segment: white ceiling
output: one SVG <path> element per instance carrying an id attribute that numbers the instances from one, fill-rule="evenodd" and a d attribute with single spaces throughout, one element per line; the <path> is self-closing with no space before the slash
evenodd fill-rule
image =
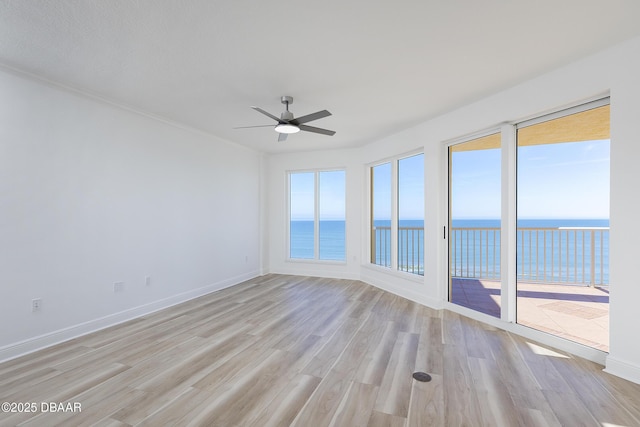
<path id="1" fill-rule="evenodd" d="M 317 1 L 297 0 L 0 0 L 0 63 L 217 136 L 268 153 L 357 146 L 395 132 L 640 34 L 640 1 L 636 0 L 327 0 Z M 327 108 L 334 115 L 308 124 L 337 131 L 334 137 L 301 132 L 280 143 L 271 128 L 231 129 L 237 126 L 270 124 L 270 120 L 250 108 L 254 104 L 278 116 L 283 109 L 280 95 L 294 96 L 292 110 L 297 117 Z"/>

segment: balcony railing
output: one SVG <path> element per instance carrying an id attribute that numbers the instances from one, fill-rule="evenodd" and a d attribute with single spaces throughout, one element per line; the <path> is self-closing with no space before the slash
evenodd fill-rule
<path id="1" fill-rule="evenodd" d="M 424 275 L 424 227 L 398 227 L 398 270 L 420 275 Z M 371 255 L 371 262 L 375 264 L 387 267 L 391 267 L 391 227 L 387 226 L 375 226 L 372 230 Z"/>
<path id="2" fill-rule="evenodd" d="M 579 284 L 592 286 L 609 284 L 609 259 L 608 255 L 609 239 L 609 227 L 562 227 L 558 228 L 517 228 L 517 279 L 521 281 L 534 282 Z M 449 236 L 451 273 L 452 277 L 487 279 L 500 279 L 500 228 L 459 228 L 453 227 Z"/>
<path id="3" fill-rule="evenodd" d="M 595 286 L 609 285 L 609 227 L 583 227 L 529 228 L 517 228 L 517 277 L 518 281 L 549 283 L 565 283 Z M 500 279 L 500 250 L 501 231 L 499 227 L 476 228 L 452 227 L 449 235 L 451 276 L 459 278 Z M 398 227 L 398 270 L 421 275 L 424 275 L 424 229 L 420 227 Z M 391 268 L 391 226 L 376 226 L 372 228 L 371 263 Z"/>

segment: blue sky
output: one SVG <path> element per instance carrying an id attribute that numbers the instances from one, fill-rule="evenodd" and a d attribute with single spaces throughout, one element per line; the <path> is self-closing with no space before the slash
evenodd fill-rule
<path id="1" fill-rule="evenodd" d="M 518 217 L 524 219 L 601 219 L 609 217 L 609 140 L 598 140 L 520 147 L 518 151 Z M 455 152 L 452 161 L 452 218 L 457 219 L 499 219 L 501 210 L 500 149 L 460 152 Z M 401 220 L 422 218 L 424 201 L 423 155 L 400 159 L 398 168 L 399 178 L 399 216 Z M 345 171 L 340 171 L 319 172 L 320 220 L 345 220 Z M 291 174 L 291 220 L 314 220 L 314 172 Z M 389 219 L 391 211 L 391 163 L 386 163 L 375 168 L 374 216 L 376 220 Z"/>
<path id="2" fill-rule="evenodd" d="M 345 220 L 345 171 L 323 171 L 318 174 L 319 178 L 319 210 L 320 220 Z M 314 216 L 315 172 L 306 172 L 304 173 L 293 173 L 290 175 L 291 207 L 291 219 L 301 221 L 313 220 Z"/>
<path id="3" fill-rule="evenodd" d="M 398 160 L 398 220 L 413 220 L 417 219 L 424 220 L 424 155 L 418 155 Z"/>
<path id="4" fill-rule="evenodd" d="M 413 220 L 417 219 L 422 220 L 424 216 L 424 155 L 420 154 L 398 160 L 398 212 L 399 220 Z M 391 174 L 392 172 L 391 163 L 386 163 L 374 167 L 374 193 L 373 202 L 374 220 L 389 220 L 391 216 L 392 201 L 391 196 Z"/>
<path id="5" fill-rule="evenodd" d="M 525 219 L 557 218 L 570 219 L 600 219 L 609 217 L 609 140 L 592 141 L 550 144 L 522 147 L 518 151 L 518 217 Z M 500 217 L 500 149 L 460 152 L 455 152 L 453 157 L 452 215 L 454 219 L 494 219 Z"/>

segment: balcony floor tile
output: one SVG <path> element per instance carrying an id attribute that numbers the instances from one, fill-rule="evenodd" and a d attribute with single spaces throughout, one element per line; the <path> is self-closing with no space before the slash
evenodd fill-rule
<path id="1" fill-rule="evenodd" d="M 607 288 L 557 284 L 537 283 L 518 283 L 518 323 L 605 351 L 609 350 L 609 294 Z M 495 280 L 468 279 L 454 278 L 452 281 L 451 302 L 496 317 L 500 317 L 500 282 Z"/>

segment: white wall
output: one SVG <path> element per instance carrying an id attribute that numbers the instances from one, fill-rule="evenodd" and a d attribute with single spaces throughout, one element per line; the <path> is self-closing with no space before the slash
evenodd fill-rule
<path id="1" fill-rule="evenodd" d="M 640 257 L 640 236 L 638 199 L 640 178 L 640 84 L 640 39 L 636 39 L 612 50 L 617 60 L 611 70 L 611 191 L 610 278 L 612 285 L 610 300 L 611 307 L 610 324 L 610 354 L 607 360 L 606 370 L 640 383 L 640 341 L 637 327 L 640 316 L 640 276 L 638 270 L 638 257 Z"/>
<path id="2" fill-rule="evenodd" d="M 0 356 L 1 360 L 251 278 L 260 273 L 260 155 L 252 151 L 78 94 L 11 73 L 0 72 L 0 307 Z M 33 314 L 30 305 L 33 298 L 42 298 L 42 310 Z M 114 293 L 114 282 L 124 282 L 124 292 Z M 148 275 L 152 279 L 149 287 L 144 281 Z"/>
<path id="3" fill-rule="evenodd" d="M 610 353 L 606 361 L 608 371 L 640 383 L 640 341 L 635 330 L 640 304 L 640 281 L 636 266 L 640 255 L 637 198 L 640 169 L 637 165 L 640 153 L 640 82 L 640 37 L 628 42 L 566 66 L 397 134 L 375 141 L 359 149 L 309 155 L 275 155 L 270 157 L 268 166 L 270 202 L 269 211 L 273 216 L 268 222 L 271 236 L 270 270 L 300 274 L 316 274 L 324 272 L 324 267 L 317 264 L 304 265 L 285 262 L 281 238 L 286 235 L 285 215 L 285 170 L 307 167 L 334 167 L 346 161 L 349 173 L 361 175 L 347 186 L 347 200 L 360 202 L 359 207 L 350 206 L 349 215 L 357 220 L 361 236 L 349 236 L 349 245 L 360 244 L 359 248 L 349 247 L 349 252 L 367 253 L 366 229 L 368 210 L 365 165 L 423 146 L 425 153 L 425 194 L 426 272 L 423 282 L 413 281 L 398 273 L 389 275 L 367 264 L 366 259 L 355 269 L 351 260 L 345 267 L 326 269 L 327 275 L 352 277 L 359 273 L 361 279 L 401 295 L 437 308 L 446 306 L 446 248 L 441 237 L 442 227 L 446 222 L 446 179 L 444 175 L 445 141 L 490 128 L 497 128 L 504 122 L 514 122 L 611 93 L 611 235 L 610 244 L 611 298 L 610 302 L 611 318 Z M 496 320 L 498 326 L 521 333 L 526 328 Z M 537 338 L 546 339 L 544 334 L 537 334 Z M 562 345 L 560 340 L 549 341 Z"/>

